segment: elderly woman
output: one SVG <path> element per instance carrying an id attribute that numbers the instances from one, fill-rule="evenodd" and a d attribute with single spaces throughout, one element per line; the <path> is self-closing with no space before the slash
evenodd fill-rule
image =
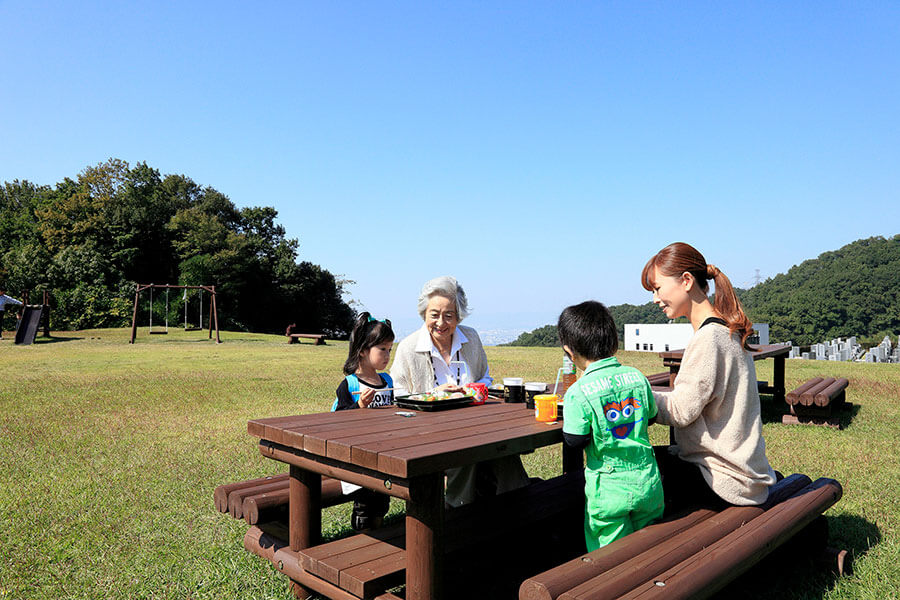
<path id="1" fill-rule="evenodd" d="M 468 314 L 467 298 L 463 289 L 453 277 L 443 276 L 428 281 L 423 287 L 418 302 L 418 311 L 424 322 L 422 328 L 403 339 L 397 347 L 390 373 L 393 380 L 396 396 L 427 392 L 434 389 L 456 391 L 467 383 L 483 383 L 490 386 L 492 380 L 484 348 L 476 330 L 459 324 Z M 452 507 L 472 502 L 477 495 L 503 492 L 527 485 L 528 477 L 518 457 L 514 456 L 494 460 L 469 467 L 448 470 L 445 500 Z"/>

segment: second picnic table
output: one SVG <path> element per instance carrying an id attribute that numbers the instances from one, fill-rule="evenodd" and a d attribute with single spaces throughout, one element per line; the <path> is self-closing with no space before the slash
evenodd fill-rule
<path id="1" fill-rule="evenodd" d="M 320 502 L 321 476 L 325 475 L 372 489 L 406 501 L 405 532 L 405 599 L 410 600 L 439 599 L 445 595 L 442 583 L 442 551 L 445 541 L 444 473 L 446 469 L 531 451 L 541 447 L 562 442 L 561 422 L 549 424 L 535 421 L 534 413 L 522 405 L 489 401 L 485 404 L 437 412 L 415 412 L 412 417 L 402 416 L 397 408 L 337 412 L 252 420 L 248 424 L 248 432 L 260 439 L 260 450 L 263 455 L 290 465 L 289 545 L 291 553 L 308 552 L 321 542 L 321 511 Z M 341 585 L 327 582 L 295 565 L 290 575 L 300 595 L 308 588 L 333 598 L 346 598 L 351 595 Z M 582 453 L 567 451 L 564 444 L 563 470 L 569 473 L 582 470 Z"/>
<path id="2" fill-rule="evenodd" d="M 791 345 L 770 344 L 768 345 L 754 345 L 751 354 L 755 361 L 771 358 L 774 359 L 773 378 L 772 385 L 760 381 L 759 391 L 772 394 L 776 403 L 780 406 L 785 402 L 785 361 L 790 352 Z M 669 368 L 669 386 L 674 386 L 674 382 L 680 367 L 684 352 L 683 350 L 660 352 L 659 356 L 663 359 L 663 365 Z"/>

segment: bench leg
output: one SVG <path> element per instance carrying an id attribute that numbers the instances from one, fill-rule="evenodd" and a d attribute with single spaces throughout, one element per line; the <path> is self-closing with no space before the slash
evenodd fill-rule
<path id="1" fill-rule="evenodd" d="M 317 545 L 320 541 L 321 535 L 321 475 L 290 465 L 289 492 L 289 544 L 292 551 L 297 551 Z M 291 580 L 290 588 L 294 596 L 304 600 L 311 596 L 311 592 L 296 581 Z"/>

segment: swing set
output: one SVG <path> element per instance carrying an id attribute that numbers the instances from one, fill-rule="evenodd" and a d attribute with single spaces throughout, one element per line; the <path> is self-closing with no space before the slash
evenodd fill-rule
<path id="1" fill-rule="evenodd" d="M 138 311 L 140 296 L 143 291 L 149 290 L 150 301 L 149 310 L 149 334 L 168 334 L 169 306 L 169 289 L 184 290 L 182 298 L 185 310 L 183 327 L 185 331 L 200 331 L 203 327 L 203 292 L 206 291 L 210 295 L 209 313 L 209 339 L 212 339 L 213 326 L 215 327 L 216 337 L 216 342 L 220 343 L 216 303 L 216 295 L 215 286 L 197 286 L 162 284 L 137 284 L 135 295 L 131 338 L 129 343 L 134 343 L 137 332 Z M 165 289 L 165 314 L 164 325 L 154 328 L 153 319 L 154 308 L 153 299 L 153 289 Z M 199 301 L 199 321 L 197 326 L 190 325 L 188 321 L 188 290 L 198 290 Z"/>

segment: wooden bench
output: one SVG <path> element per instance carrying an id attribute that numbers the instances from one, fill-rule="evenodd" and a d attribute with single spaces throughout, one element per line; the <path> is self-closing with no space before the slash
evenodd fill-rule
<path id="1" fill-rule="evenodd" d="M 287 473 L 217 486 L 214 492 L 214 500 L 216 509 L 221 512 L 228 513 L 235 518 L 242 518 L 250 525 L 272 521 L 286 521 L 289 496 L 289 479 Z M 343 494 L 340 481 L 332 478 L 322 477 L 322 508 L 349 502 L 349 498 Z"/>
<path id="2" fill-rule="evenodd" d="M 670 387 L 670 373 L 667 371 L 654 374 L 647 376 L 648 380 L 653 387 Z"/>
<path id="3" fill-rule="evenodd" d="M 484 597 L 514 596 L 518 583 L 530 573 L 568 559 L 583 551 L 583 472 L 575 472 L 446 511 L 444 524 L 445 542 L 443 546 L 447 597 L 472 596 L 472 582 L 481 578 L 480 589 Z M 246 549 L 272 562 L 279 571 L 321 593 L 336 589 L 357 598 L 395 598 L 384 591 L 403 583 L 406 568 L 405 523 L 401 521 L 372 531 L 349 536 L 295 552 L 288 547 L 286 534 L 267 530 L 265 526 L 250 528 L 243 541 Z"/>
<path id="4" fill-rule="evenodd" d="M 846 378 L 816 377 L 806 381 L 798 387 L 786 394 L 785 400 L 789 406 L 790 414 L 784 415 L 782 419 L 784 424 L 814 424 L 840 428 L 840 423 L 834 414 L 835 410 L 850 408 L 850 404 L 846 400 L 846 389 L 849 383 Z"/>
<path id="5" fill-rule="evenodd" d="M 519 600 L 597 600 L 605 598 L 657 598 L 674 599 L 707 597 L 722 588 L 815 520 L 842 497 L 842 488 L 837 481 L 822 478 L 814 482 L 804 475 L 792 475 L 773 486 L 769 499 L 763 506 L 729 507 L 719 512 L 706 509 L 698 510 L 647 527 L 588 554 L 583 555 L 524 581 L 519 589 Z"/>
<path id="6" fill-rule="evenodd" d="M 301 338 L 306 338 L 315 340 L 315 345 L 325 345 L 325 334 L 308 334 L 292 333 L 285 336 L 288 337 L 288 343 L 292 344 L 296 342 Z"/>

